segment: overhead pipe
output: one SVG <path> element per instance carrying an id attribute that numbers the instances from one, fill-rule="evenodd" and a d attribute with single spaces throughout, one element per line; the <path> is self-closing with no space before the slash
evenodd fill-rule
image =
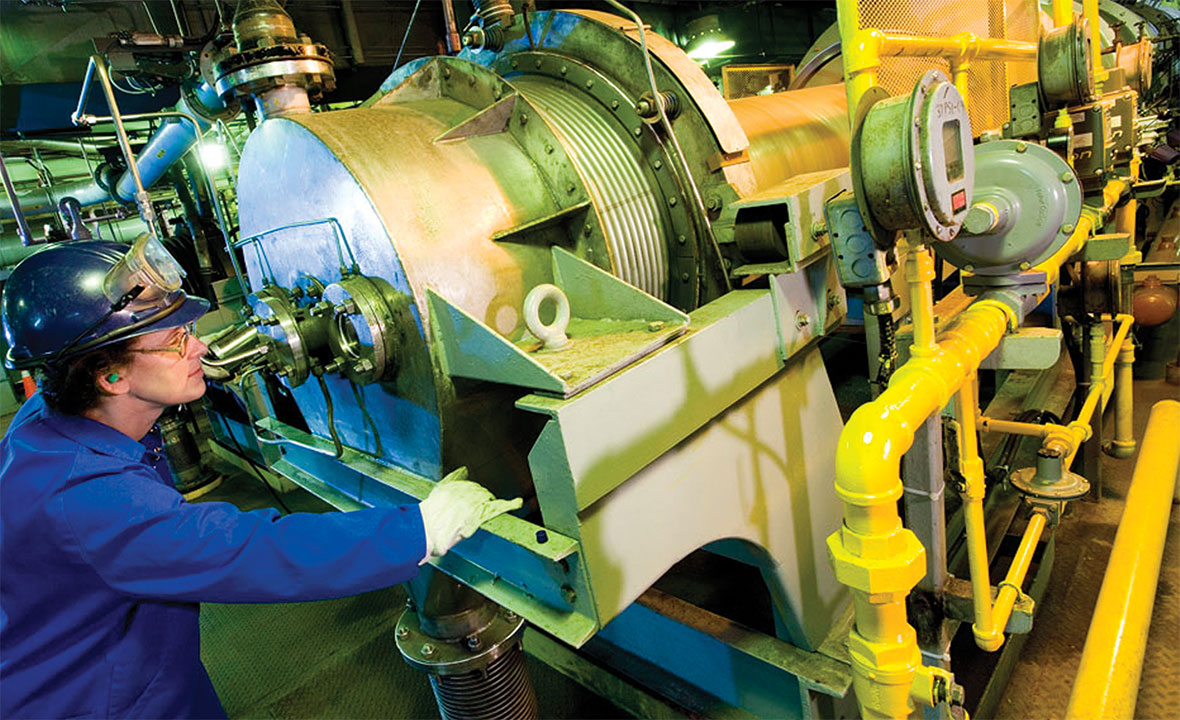
<path id="1" fill-rule="evenodd" d="M 19 196 L 18 203 L 28 216 L 56 211 L 56 202 L 65 197 L 72 197 L 83 207 L 110 201 L 125 203 L 136 201 L 139 188 L 148 189 L 164 176 L 169 168 L 196 144 L 202 133 L 211 126 L 203 117 L 226 109 L 213 90 L 204 84 L 193 95 L 201 105 L 199 113 L 183 98 L 172 110 L 195 119 L 200 130 L 196 131 L 188 124 L 175 120 L 164 123 L 154 133 L 136 158 L 131 151 L 129 141 L 124 148 L 126 130 L 122 120 L 130 117 L 119 115 L 119 121 L 113 120 L 118 112 L 113 93 L 106 93 L 108 80 L 102 58 L 94 55 L 90 61 L 77 108 L 72 117 L 83 119 L 86 102 L 93 76 L 97 72 L 106 94 L 119 143 L 129 167 L 106 188 L 95 179 L 53 186 L 49 189 L 53 197 L 48 198 L 39 190 Z M 14 217 L 12 201 L 0 205 L 0 219 Z M 148 114 L 134 117 L 152 117 Z"/>
<path id="2" fill-rule="evenodd" d="M 1157 402 L 1151 411 L 1132 481 L 1083 650 L 1081 662 L 1066 712 L 1067 720 L 1086 718 L 1133 718 L 1167 529 L 1175 480 L 1180 462 L 1180 447 L 1175 440 L 1175 429 L 1180 423 L 1180 403 L 1172 400 Z"/>

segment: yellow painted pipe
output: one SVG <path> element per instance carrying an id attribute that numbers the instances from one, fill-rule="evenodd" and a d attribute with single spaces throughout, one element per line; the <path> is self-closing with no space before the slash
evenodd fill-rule
<path id="1" fill-rule="evenodd" d="M 1073 20 L 1073 4 L 1072 0 L 1052 0 L 1052 18 L 1055 27 L 1061 27 L 1070 24 Z"/>
<path id="2" fill-rule="evenodd" d="M 1151 413 L 1123 513 L 1086 640 L 1066 715 L 1067 720 L 1086 718 L 1133 718 L 1144 654 L 1171 506 L 1173 486 L 1180 461 L 1180 444 L 1176 443 L 1176 427 L 1180 425 L 1180 403 L 1168 399 L 1155 404 Z"/>
<path id="3" fill-rule="evenodd" d="M 1118 355 L 1134 321 L 1134 316 L 1127 314 L 1118 314 L 1112 319 L 1119 324 L 1100 368 L 1101 372 L 1098 378 L 1092 378 L 1090 389 L 1076 418 L 1067 427 L 1068 433 L 1061 435 L 1050 435 L 1043 445 L 1047 448 L 1055 448 L 1065 456 L 1064 467 L 1069 467 L 1083 443 L 1092 436 L 1090 421 L 1101 400 L 1105 387 L 1113 381 L 1113 368 Z"/>
<path id="4" fill-rule="evenodd" d="M 1054 284 L 1060 276 L 1060 267 L 1085 246 L 1091 234 L 1101 229 L 1119 201 L 1130 189 L 1130 182 L 1121 178 L 1112 178 L 1107 181 L 1103 188 L 1103 201 L 1101 206 L 1084 206 L 1082 214 L 1074 228 L 1070 232 L 1067 242 L 1047 259 L 1035 266 L 1034 270 L 1046 273 L 1048 285 Z M 1063 112 L 1068 121 L 1068 114 Z"/>
<path id="5" fill-rule="evenodd" d="M 995 651 L 1003 642 L 1002 628 L 997 629 L 993 618 L 983 504 L 986 489 L 983 462 L 979 455 L 976 433 L 976 419 L 979 413 L 975 388 L 976 376 L 974 370 L 961 386 L 956 397 L 956 410 L 960 425 L 959 442 L 959 458 L 960 472 L 964 478 L 964 516 L 975 618 L 972 628 L 977 645 L 988 651 Z"/>
<path id="6" fill-rule="evenodd" d="M 966 32 L 947 37 L 933 37 L 885 33 L 880 37 L 879 52 L 881 56 L 938 57 L 950 60 L 968 61 L 973 60 L 988 60 L 1010 62 L 1035 62 L 1037 58 L 1037 43 L 997 38 L 982 38 L 972 33 Z"/>
<path id="7" fill-rule="evenodd" d="M 995 432 L 1045 438 L 1055 430 L 1066 431 L 1065 426 L 1050 424 L 1039 424 L 1002 420 L 986 417 L 980 417 L 980 429 L 986 432 Z"/>
<path id="8" fill-rule="evenodd" d="M 1090 389 L 1075 420 L 1068 425 L 1023 423 L 983 417 L 980 421 L 980 427 L 983 431 L 1025 435 L 1044 438 L 1044 447 L 1057 450 L 1066 458 L 1065 467 L 1071 463 L 1081 444 L 1091 437 L 1090 420 L 1100 403 L 1106 388 L 1112 384 L 1116 387 L 1124 383 L 1129 390 L 1133 359 L 1133 346 L 1127 336 L 1135 318 L 1128 314 L 1120 314 L 1113 317 L 1107 316 L 1103 318 L 1117 322 L 1117 328 L 1101 361 L 1096 363 Z M 1132 450 L 1135 444 L 1129 428 L 1130 417 L 1133 407 L 1129 399 L 1124 399 L 1122 411 L 1116 401 L 1116 439 L 1121 437 L 1125 443 L 1129 437 Z M 1120 413 L 1125 413 L 1122 417 L 1122 431 L 1118 430 Z M 1117 378 L 1115 371 L 1115 362 L 1121 362 Z M 1101 326 L 1095 326 L 1101 332 Z"/>
<path id="9" fill-rule="evenodd" d="M 1133 455 L 1136 445 L 1133 433 L 1133 364 L 1135 360 L 1134 343 L 1128 338 L 1123 341 L 1115 366 L 1115 431 L 1110 450 L 1110 454 L 1118 458 L 1127 458 Z"/>
<path id="10" fill-rule="evenodd" d="M 905 620 L 905 597 L 925 572 L 924 549 L 911 531 L 903 527 L 897 512 L 897 500 L 901 497 L 900 460 L 913 443 L 915 429 L 943 407 L 1019 319 L 1014 310 L 1003 302 L 986 298 L 975 301 L 941 337 L 929 355 L 912 357 L 894 373 L 887 388 L 877 399 L 858 408 L 841 432 L 836 459 L 836 492 L 844 504 L 844 523 L 827 541 L 829 557 L 837 579 L 852 589 L 856 621 L 848 639 L 855 689 L 863 717 L 904 719 L 913 710 L 915 702 L 927 702 L 937 672 L 921 665 L 915 632 Z"/>
<path id="11" fill-rule="evenodd" d="M 950 60 L 951 78 L 964 103 L 964 108 L 970 109 L 969 98 L 969 79 L 970 61 L 956 60 Z"/>
<path id="12" fill-rule="evenodd" d="M 1038 507 L 1031 515 L 1014 558 L 1004 581 L 1001 581 L 994 608 L 994 622 L 1001 641 L 1015 604 L 1021 593 L 1021 588 L 1031 564 L 1032 557 L 1048 520 L 1046 512 Z"/>
<path id="13" fill-rule="evenodd" d="M 911 356 L 922 356 L 931 354 L 935 349 L 934 310 L 932 282 L 936 276 L 933 255 L 928 245 L 922 244 L 910 249 L 906 269 L 906 278 L 910 288 L 913 341 L 910 350 Z"/>
<path id="14" fill-rule="evenodd" d="M 876 71 L 879 66 L 878 38 L 871 33 L 861 33 L 857 0 L 837 0 L 837 21 L 841 39 L 841 53 L 847 97 L 848 116 L 851 128 L 855 120 L 856 113 L 860 100 L 867 91 L 877 83 Z"/>
<path id="15" fill-rule="evenodd" d="M 1083 13 L 1087 20 L 1090 35 L 1092 64 L 1092 72 L 1097 84 L 1101 87 L 1102 82 L 1106 80 L 1109 74 L 1102 65 L 1101 52 L 1102 48 L 1100 34 L 1099 4 L 1098 0 L 1083 0 Z"/>

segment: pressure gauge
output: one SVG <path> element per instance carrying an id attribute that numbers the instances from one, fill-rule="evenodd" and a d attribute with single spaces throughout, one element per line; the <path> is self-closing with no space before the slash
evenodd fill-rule
<path id="1" fill-rule="evenodd" d="M 955 86 L 940 71 L 929 71 L 909 96 L 880 99 L 869 108 L 854 135 L 853 150 L 853 169 L 859 198 L 863 200 L 862 213 L 869 215 L 878 245 L 889 247 L 897 230 L 921 229 L 938 241 L 949 241 L 957 235 L 970 207 L 974 175 L 972 133 L 965 103 Z"/>

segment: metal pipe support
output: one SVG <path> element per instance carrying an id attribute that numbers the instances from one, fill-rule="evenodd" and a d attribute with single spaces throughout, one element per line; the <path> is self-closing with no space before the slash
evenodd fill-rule
<path id="1" fill-rule="evenodd" d="M 17 222 L 17 231 L 23 245 L 27 247 L 33 244 L 33 237 L 24 214 L 21 209 L 19 198 L 8 173 L 6 161 L 2 154 L 0 154 L 0 173 L 2 173 L 3 186 L 11 204 L 13 212 Z"/>
<path id="2" fill-rule="evenodd" d="M 906 718 L 915 705 L 933 698 L 937 675 L 946 671 L 921 666 L 915 631 L 906 621 L 905 597 L 925 572 L 925 551 L 912 532 L 902 526 L 896 503 L 903 492 L 899 461 L 913 443 L 915 429 L 933 413 L 939 411 L 1012 327 L 1020 322 L 1015 308 L 1002 301 L 986 298 L 975 301 L 940 338 L 929 356 L 912 358 L 894 373 L 887 389 L 875 400 L 858 408 L 842 431 L 837 451 L 835 489 L 845 508 L 842 527 L 827 539 L 829 558 L 838 580 L 852 589 L 857 619 L 848 639 L 855 687 L 862 715 L 873 718 Z"/>
<path id="3" fill-rule="evenodd" d="M 1067 720 L 1096 717 L 1111 718 L 1129 718 L 1133 716 L 1167 528 L 1175 479 L 1180 461 L 1180 445 L 1175 442 L 1175 429 L 1180 423 L 1180 403 L 1166 399 L 1153 407 L 1144 436 L 1144 440 L 1084 647 L 1081 661 L 1066 714 Z"/>
<path id="4" fill-rule="evenodd" d="M 91 56 L 83 83 L 77 108 L 70 118 L 75 125 L 83 124 L 83 115 L 88 98 L 91 82 L 94 75 L 98 76 L 110 113 L 110 118 L 114 125 L 118 142 L 132 178 L 135 191 L 135 200 L 139 209 L 139 214 L 154 236 L 161 237 L 158 226 L 158 221 L 149 196 L 144 187 L 135 158 L 111 82 L 107 73 L 104 59 L 98 54 Z"/>

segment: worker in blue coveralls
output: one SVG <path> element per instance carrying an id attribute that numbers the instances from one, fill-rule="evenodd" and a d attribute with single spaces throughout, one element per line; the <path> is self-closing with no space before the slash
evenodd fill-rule
<path id="1" fill-rule="evenodd" d="M 0 444 L 0 718 L 142 717 L 147 718 L 226 717 L 199 657 L 198 603 L 307 601 L 348 596 L 412 579 L 425 559 L 440 556 L 490 518 L 521 506 L 519 500 L 499 501 L 478 484 L 448 476 L 421 504 L 344 513 L 279 515 L 273 508 L 243 512 L 226 503 L 188 504 L 173 487 L 154 424 L 165 408 L 199 399 L 206 389 L 200 359 L 207 348 L 190 330 L 209 305 L 180 291 L 181 269 L 156 240 L 146 235 L 131 246 L 97 241 L 53 245 L 23 260 L 7 280 L 1 309 L 10 367 L 41 369 L 41 390 L 23 404 Z"/>

